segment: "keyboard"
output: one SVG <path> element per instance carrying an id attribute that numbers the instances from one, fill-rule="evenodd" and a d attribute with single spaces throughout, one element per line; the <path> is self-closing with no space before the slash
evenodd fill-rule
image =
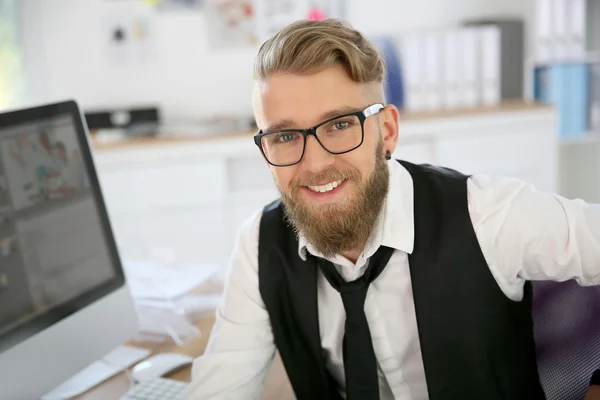
<path id="1" fill-rule="evenodd" d="M 162 378 L 144 380 L 131 388 L 127 394 L 123 396 L 120 400 L 184 400 L 184 396 L 189 384 L 171 379 Z"/>

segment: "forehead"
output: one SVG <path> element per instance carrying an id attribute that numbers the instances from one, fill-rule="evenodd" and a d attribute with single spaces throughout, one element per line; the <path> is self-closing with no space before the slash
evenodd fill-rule
<path id="1" fill-rule="evenodd" d="M 261 82 L 255 83 L 254 103 L 255 117 L 260 128 L 275 124 L 281 120 L 288 120 L 307 126 L 321 121 L 315 119 L 320 115 L 330 110 L 345 108 L 358 108 L 367 106 L 366 94 L 364 85 L 353 82 L 342 67 L 333 67 L 311 74 L 276 74 Z"/>

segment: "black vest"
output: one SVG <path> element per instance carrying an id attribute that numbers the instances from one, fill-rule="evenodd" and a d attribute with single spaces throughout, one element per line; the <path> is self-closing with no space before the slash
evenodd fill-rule
<path id="1" fill-rule="evenodd" d="M 467 197 L 467 177 L 453 170 L 399 161 L 412 175 L 414 187 L 414 209 L 415 247 L 409 258 L 410 270 L 419 336 L 429 396 L 433 400 L 477 399 L 536 400 L 545 398 L 537 371 L 531 312 L 532 295 L 530 283 L 526 283 L 524 300 L 517 302 L 508 299 L 498 286 L 487 265 L 478 243 L 469 215 Z M 275 342 L 298 400 L 339 399 L 337 385 L 326 370 L 319 331 L 317 301 L 317 267 L 309 261 L 303 261 L 298 254 L 298 240 L 291 226 L 286 223 L 281 203 L 277 201 L 264 208 L 260 226 L 259 253 L 259 289 L 269 314 Z"/>

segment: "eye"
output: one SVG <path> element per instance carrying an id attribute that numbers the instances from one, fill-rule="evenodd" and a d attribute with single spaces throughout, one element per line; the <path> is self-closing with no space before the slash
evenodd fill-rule
<path id="1" fill-rule="evenodd" d="M 336 130 L 342 130 L 348 128 L 350 125 L 351 124 L 347 121 L 336 121 L 333 125 L 333 129 Z"/>
<path id="2" fill-rule="evenodd" d="M 286 143 L 292 141 L 296 138 L 297 134 L 298 133 L 281 133 L 276 135 L 275 142 L 278 143 Z"/>

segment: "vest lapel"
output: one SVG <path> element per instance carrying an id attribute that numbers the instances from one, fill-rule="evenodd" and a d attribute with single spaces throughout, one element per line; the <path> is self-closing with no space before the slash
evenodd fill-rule
<path id="1" fill-rule="evenodd" d="M 317 266 L 309 261 L 303 261 L 298 254 L 298 242 L 293 230 L 280 222 L 283 218 L 281 208 L 277 212 L 264 214 L 261 223 L 261 239 L 259 243 L 259 284 L 261 293 L 272 322 L 274 338 L 292 386 L 299 400 L 330 399 L 340 399 L 336 386 L 326 369 L 322 351 L 318 317 L 317 278 Z M 278 220 L 276 224 L 268 220 L 272 218 Z M 270 228 L 262 229 L 267 223 Z M 286 244 L 280 248 L 281 243 Z"/>

